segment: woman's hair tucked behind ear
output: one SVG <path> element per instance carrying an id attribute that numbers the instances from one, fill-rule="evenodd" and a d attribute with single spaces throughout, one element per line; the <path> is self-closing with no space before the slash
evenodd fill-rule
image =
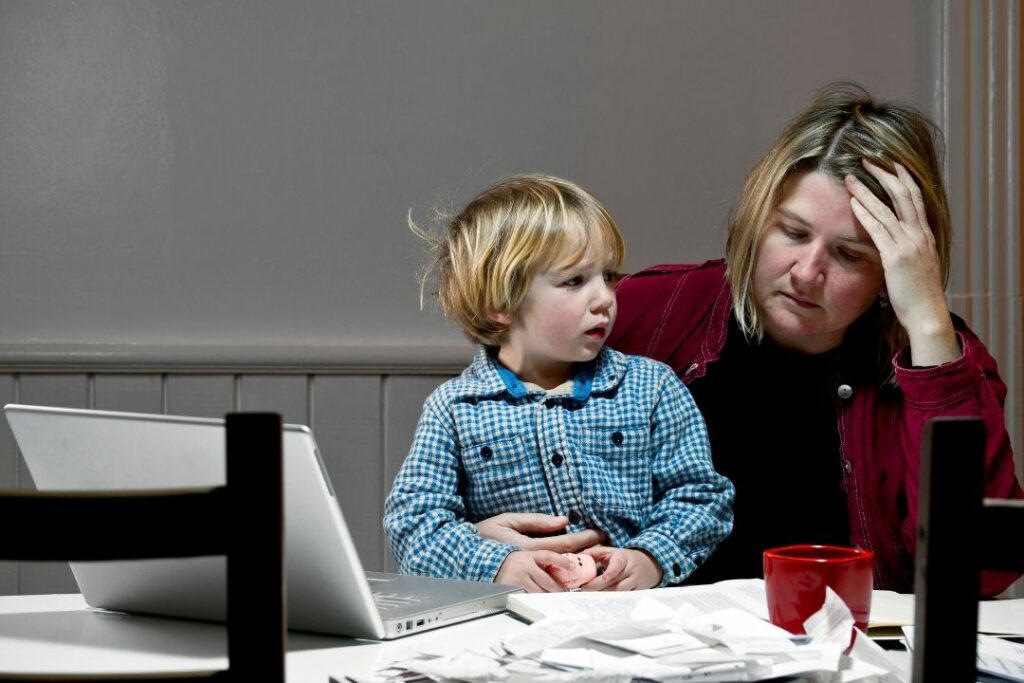
<path id="1" fill-rule="evenodd" d="M 487 345 L 498 345 L 510 327 L 494 319 L 496 314 L 515 318 L 530 281 L 536 271 L 554 266 L 562 267 L 579 262 L 595 248 L 612 257 L 615 270 L 621 268 L 625 256 L 624 244 L 614 220 L 602 204 L 587 191 L 569 181 L 541 174 L 523 174 L 503 179 L 480 194 L 456 215 L 450 217 L 438 211 L 430 223 L 435 229 L 419 227 L 409 215 L 409 228 L 427 244 L 431 258 L 421 277 L 421 306 L 424 293 L 436 279 L 434 292 L 445 315 L 459 324 L 472 341 Z"/>
<path id="2" fill-rule="evenodd" d="M 950 216 L 941 170 L 941 135 L 934 125 L 914 108 L 900 103 L 877 101 L 859 85 L 839 82 L 826 86 L 808 108 L 790 122 L 767 153 L 758 161 L 748 175 L 730 220 L 726 249 L 729 279 L 733 293 L 733 306 L 738 324 L 749 339 L 760 339 L 763 334 L 762 315 L 753 294 L 752 281 L 759 244 L 781 199 L 785 182 L 796 173 L 819 172 L 832 177 L 841 183 L 847 174 L 855 176 L 892 210 L 893 202 L 876 179 L 865 170 L 861 162 L 864 157 L 893 174 L 897 163 L 903 165 L 921 189 L 929 224 L 934 236 L 945 284 L 948 275 L 950 243 Z M 890 308 L 880 311 L 882 330 L 879 351 L 882 363 L 887 364 L 894 354 L 908 343 L 906 334 Z"/>

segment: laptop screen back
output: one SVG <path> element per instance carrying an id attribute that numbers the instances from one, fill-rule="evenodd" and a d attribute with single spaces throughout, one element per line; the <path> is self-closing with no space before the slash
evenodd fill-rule
<path id="1" fill-rule="evenodd" d="M 225 434 L 223 420 L 12 405 L 4 410 L 38 490 L 87 490 L 216 486 L 224 483 Z M 289 628 L 375 638 L 385 637 L 384 625 L 375 607 L 358 555 L 323 467 L 312 433 L 304 426 L 284 425 L 285 523 L 288 615 Z M 225 607 L 225 571 L 223 557 L 139 561 L 72 563 L 72 570 L 89 605 L 110 609 L 222 621 Z"/>

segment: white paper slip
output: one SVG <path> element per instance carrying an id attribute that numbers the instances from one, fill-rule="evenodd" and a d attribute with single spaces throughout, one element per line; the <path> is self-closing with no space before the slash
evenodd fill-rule
<path id="1" fill-rule="evenodd" d="M 725 581 L 714 584 L 658 588 L 625 593 L 619 592 L 521 593 L 509 596 L 507 603 L 508 610 L 531 622 L 551 617 L 605 619 L 621 621 L 629 619 L 638 603 L 645 599 L 657 601 L 673 612 L 687 605 L 701 615 L 727 608 L 742 609 L 763 619 L 768 618 L 763 579 L 746 579 Z"/>

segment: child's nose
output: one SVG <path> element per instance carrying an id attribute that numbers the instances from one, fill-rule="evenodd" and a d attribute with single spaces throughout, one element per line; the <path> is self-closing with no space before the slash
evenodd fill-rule
<path id="1" fill-rule="evenodd" d="M 606 310 L 612 306 L 615 301 L 614 285 L 602 281 L 599 290 L 593 302 L 592 308 L 596 311 L 601 311 Z"/>

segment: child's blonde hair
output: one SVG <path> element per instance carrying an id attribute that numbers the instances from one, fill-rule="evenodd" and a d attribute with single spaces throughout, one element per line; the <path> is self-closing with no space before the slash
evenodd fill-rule
<path id="1" fill-rule="evenodd" d="M 510 326 L 493 319 L 499 314 L 515 320 L 532 277 L 540 270 L 568 267 L 581 261 L 591 253 L 600 253 L 613 270 L 621 269 L 625 256 L 625 246 L 614 219 L 593 195 L 570 181 L 542 174 L 523 174 L 505 178 L 478 195 L 457 215 L 449 219 L 442 216 L 436 221 L 441 227 L 436 234 L 420 228 L 409 218 L 409 227 L 430 246 L 432 257 L 421 278 L 421 298 L 432 278 L 436 277 L 436 296 L 445 315 L 459 324 L 472 341 L 491 346 L 499 345 Z"/>

